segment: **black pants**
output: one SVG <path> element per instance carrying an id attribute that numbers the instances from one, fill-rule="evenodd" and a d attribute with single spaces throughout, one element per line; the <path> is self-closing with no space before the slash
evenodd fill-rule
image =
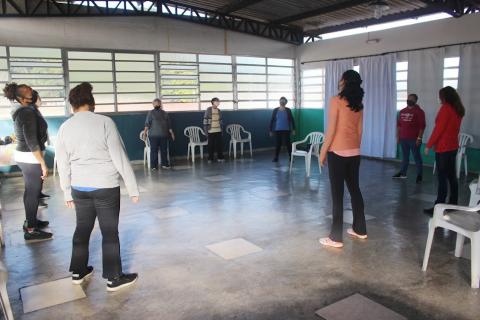
<path id="1" fill-rule="evenodd" d="M 216 133 L 208 133 L 208 151 L 209 157 L 208 155 L 208 160 L 213 160 L 214 158 L 214 153 L 217 152 L 217 155 L 218 159 L 224 159 L 223 150 L 223 141 L 222 134 L 223 133 L 220 132 Z"/>
<path id="2" fill-rule="evenodd" d="M 456 162 L 457 150 L 445 152 L 440 153 L 436 153 L 435 157 L 436 159 L 436 166 L 438 170 L 438 190 L 437 199 L 435 203 L 446 203 L 446 201 L 448 190 L 448 184 L 450 187 L 450 193 L 449 204 L 458 204 L 458 180 L 456 174 Z"/>
<path id="3" fill-rule="evenodd" d="M 122 271 L 118 230 L 120 206 L 120 187 L 115 188 L 99 189 L 95 191 L 87 192 L 72 190 L 72 196 L 74 200 L 76 213 L 76 229 L 73 238 L 72 259 L 71 257 L 70 271 L 74 273 L 83 273 L 87 270 L 89 255 L 89 241 L 97 216 L 99 223 L 102 235 L 103 276 L 103 277 L 109 279 L 117 277 L 121 275 Z"/>
<path id="4" fill-rule="evenodd" d="M 291 131 L 287 130 L 283 130 L 285 131 L 275 131 L 276 144 L 275 155 L 275 159 L 278 159 L 279 155 L 282 145 L 286 145 L 288 152 L 289 158 L 290 158 L 292 150 L 291 140 L 290 139 Z"/>
<path id="5" fill-rule="evenodd" d="M 346 157 L 342 157 L 332 152 L 328 152 L 328 162 L 329 176 L 331 188 L 333 215 L 332 213 L 332 227 L 330 235 L 330 239 L 341 243 L 343 239 L 343 216 L 344 183 L 345 181 L 351 197 L 351 202 L 353 214 L 353 230 L 358 234 L 363 235 L 367 234 L 364 210 L 364 203 L 359 184 L 359 176 L 360 156 Z"/>
<path id="6" fill-rule="evenodd" d="M 160 150 L 161 162 L 161 166 L 168 166 L 169 164 L 168 156 L 167 156 L 169 144 L 169 138 L 167 137 L 156 137 L 150 136 L 149 138 L 151 151 L 150 158 L 151 164 L 151 168 L 157 168 L 158 170 L 158 153 Z"/>
<path id="7" fill-rule="evenodd" d="M 16 163 L 21 170 L 24 178 L 25 185 L 25 189 L 23 198 L 28 228 L 36 228 L 37 224 L 37 215 L 39 203 L 39 199 L 43 184 L 43 180 L 41 179 L 42 173 L 41 164 L 20 163 Z"/>

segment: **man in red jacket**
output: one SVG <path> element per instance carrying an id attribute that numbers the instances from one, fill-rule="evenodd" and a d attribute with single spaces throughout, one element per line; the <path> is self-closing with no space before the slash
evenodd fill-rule
<path id="1" fill-rule="evenodd" d="M 416 165 L 417 171 L 417 175 L 416 182 L 419 183 L 422 181 L 423 169 L 423 162 L 420 152 L 420 148 L 422 144 L 422 137 L 426 126 L 425 115 L 424 111 L 417 105 L 418 97 L 416 94 L 409 94 L 407 100 L 407 107 L 401 110 L 398 117 L 397 126 L 397 137 L 402 149 L 402 165 L 399 173 L 393 176 L 393 178 L 406 179 L 406 175 L 409 164 L 410 156 L 410 151 L 412 151 Z"/>

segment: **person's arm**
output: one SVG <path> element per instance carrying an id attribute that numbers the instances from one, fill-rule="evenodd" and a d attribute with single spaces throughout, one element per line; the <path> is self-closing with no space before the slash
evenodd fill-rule
<path id="1" fill-rule="evenodd" d="M 205 134 L 208 134 L 208 127 L 209 113 L 209 109 L 208 107 L 204 114 L 203 123 Z"/>
<path id="2" fill-rule="evenodd" d="M 363 128 L 363 110 L 358 112 L 360 112 L 360 117 L 359 122 L 357 128 L 357 130 L 360 141 L 362 140 Z"/>
<path id="3" fill-rule="evenodd" d="M 144 132 L 147 133 L 151 126 L 152 122 L 152 120 L 151 111 L 149 111 L 146 118 Z"/>
<path id="4" fill-rule="evenodd" d="M 338 111 L 337 103 L 335 98 L 332 98 L 330 102 L 328 117 L 328 127 L 320 153 L 320 164 L 324 165 L 327 153 L 333 141 L 337 125 Z"/>
<path id="5" fill-rule="evenodd" d="M 399 113 L 397 117 L 397 125 L 396 130 L 397 144 L 399 143 L 400 139 L 400 125 L 401 127 L 400 118 L 401 114 Z"/>
<path id="6" fill-rule="evenodd" d="M 55 156 L 57 160 L 58 171 L 60 180 L 60 186 L 64 193 L 64 197 L 67 207 L 73 208 L 73 199 L 71 193 L 71 168 L 69 156 L 64 142 L 63 133 L 63 127 L 60 127 L 57 137 L 55 148 Z"/>
<path id="7" fill-rule="evenodd" d="M 421 145 L 423 140 L 423 136 L 426 126 L 425 114 L 423 110 L 420 110 L 419 114 L 418 112 L 419 120 L 418 118 L 419 124 L 419 131 L 416 143 L 417 145 L 417 146 Z"/>
<path id="8" fill-rule="evenodd" d="M 278 109 L 276 107 L 272 112 L 272 116 L 270 121 L 269 132 L 270 130 L 270 135 L 272 135 L 273 134 L 274 124 L 277 112 Z"/>
<path id="9" fill-rule="evenodd" d="M 439 140 L 441 135 L 445 130 L 449 121 L 447 111 L 444 107 L 441 107 L 441 108 L 437 116 L 437 118 L 435 122 L 435 126 L 425 149 L 425 154 L 429 155 L 428 154 L 429 150 L 435 145 L 437 144 Z"/>
<path id="10" fill-rule="evenodd" d="M 23 110 L 19 116 L 21 117 L 22 129 L 25 140 L 28 147 L 36 159 L 40 163 L 42 170 L 42 174 L 41 178 L 44 179 L 48 176 L 48 169 L 39 144 L 37 119 L 35 113 L 30 110 Z"/>
<path id="11" fill-rule="evenodd" d="M 292 111 L 289 107 L 288 111 L 289 109 L 289 117 L 290 117 L 292 132 L 294 136 L 295 134 L 296 129 L 295 122 Z"/>
<path id="12" fill-rule="evenodd" d="M 106 126 L 106 140 L 109 153 L 113 163 L 115 167 L 123 179 L 128 193 L 134 202 L 138 201 L 139 192 L 135 176 L 128 157 L 126 152 L 124 144 L 113 120 L 108 119 Z"/>
<path id="13" fill-rule="evenodd" d="M 169 113 L 165 113 L 167 122 L 168 130 L 173 141 L 175 140 L 175 135 L 173 131 L 170 118 L 168 114 Z"/>

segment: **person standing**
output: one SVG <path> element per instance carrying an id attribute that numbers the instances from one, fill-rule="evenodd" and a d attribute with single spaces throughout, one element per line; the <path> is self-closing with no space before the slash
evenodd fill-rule
<path id="1" fill-rule="evenodd" d="M 425 114 L 424 112 L 417 103 L 419 97 L 415 94 L 409 94 L 407 100 L 407 107 L 400 111 L 397 122 L 397 137 L 402 149 L 402 165 L 400 171 L 392 177 L 395 178 L 406 179 L 410 158 L 410 152 L 412 152 L 415 160 L 417 172 L 416 183 L 420 183 L 422 181 L 423 173 L 423 163 L 420 148 L 422 144 L 423 136 L 426 127 Z"/>
<path id="2" fill-rule="evenodd" d="M 14 127 L 17 143 L 14 158 L 23 175 L 25 184 L 25 188 L 23 200 L 25 209 L 26 219 L 23 225 L 24 239 L 30 241 L 48 240 L 54 238 L 52 233 L 41 230 L 49 225 L 48 221 L 37 220 L 37 216 L 43 182 L 48 175 L 48 169 L 44 157 L 45 144 L 47 140 L 47 124 L 45 120 L 32 104 L 33 96 L 33 92 L 32 88 L 24 84 L 8 83 L 3 90 L 5 97 L 11 101 L 19 104 L 15 106 L 12 116 L 14 123 Z"/>
<path id="3" fill-rule="evenodd" d="M 154 109 L 148 112 L 145 124 L 145 138 L 148 138 L 150 143 L 150 161 L 152 170 L 158 170 L 158 155 L 159 149 L 161 156 L 161 167 L 164 169 L 170 169 L 169 156 L 169 139 L 175 140 L 175 136 L 171 126 L 171 122 L 168 113 L 163 110 L 161 100 L 157 98 L 153 102 Z"/>
<path id="4" fill-rule="evenodd" d="M 321 245 L 338 248 L 343 247 L 343 212 L 344 182 L 350 192 L 353 215 L 353 223 L 352 228 L 347 230 L 348 235 L 360 239 L 367 239 L 367 234 L 364 210 L 364 203 L 359 184 L 360 148 L 363 126 L 363 101 L 364 92 L 361 86 L 362 81 L 359 73 L 353 70 L 348 70 L 343 74 L 339 84 L 340 93 L 331 99 L 328 117 L 328 127 L 325 139 L 321 149 L 319 160 L 323 167 L 328 157 L 329 180 L 330 179 L 333 212 L 332 227 L 329 237 L 319 239 Z"/>
<path id="5" fill-rule="evenodd" d="M 456 159 L 459 146 L 458 138 L 462 120 L 465 115 L 465 110 L 460 97 L 454 88 L 449 86 L 442 88 L 439 92 L 439 96 L 441 103 L 440 109 L 436 117 L 434 129 L 424 151 L 427 156 L 431 148 L 435 145 L 435 159 L 438 172 L 437 176 L 438 182 L 438 187 L 437 198 L 434 204 L 442 203 L 446 203 L 448 189 L 450 189 L 450 194 L 448 203 L 454 205 L 458 204 L 458 180 L 456 174 Z M 434 207 L 424 210 L 425 214 L 433 215 Z"/>
<path id="6" fill-rule="evenodd" d="M 276 135 L 275 136 L 276 143 L 275 154 L 273 162 L 278 162 L 279 155 L 282 145 L 286 145 L 288 151 L 289 159 L 290 161 L 291 157 L 292 147 L 290 137 L 292 133 L 295 135 L 295 122 L 290 108 L 286 107 L 288 101 L 285 97 L 281 97 L 279 101 L 280 106 L 273 110 L 271 119 L 270 124 L 270 136 Z"/>
<path id="7" fill-rule="evenodd" d="M 219 108 L 220 103 L 219 99 L 215 97 L 211 101 L 212 106 L 208 107 L 204 115 L 203 126 L 204 124 L 204 129 L 208 134 L 208 162 L 210 163 L 214 161 L 214 153 L 217 152 L 217 158 L 219 162 L 224 162 L 223 147 L 223 123 L 222 114 Z"/>
<path id="8" fill-rule="evenodd" d="M 95 107 L 95 101 L 92 93 L 93 87 L 88 83 L 81 83 L 72 89 L 69 94 L 69 101 L 73 108 L 74 115 L 62 124 L 58 132 L 56 146 L 56 153 L 61 187 L 64 192 L 65 203 L 68 208 L 76 208 L 76 227 L 73 237 L 72 254 L 70 268 L 73 284 L 80 284 L 92 275 L 94 267 L 88 266 L 89 254 L 89 240 L 97 216 L 102 234 L 103 277 L 107 279 L 107 291 L 115 291 L 133 284 L 138 278 L 137 273 L 125 274 L 122 270 L 118 230 L 120 207 L 120 190 L 119 179 L 121 175 L 133 203 L 137 203 L 139 199 L 139 192 L 134 173 L 127 156 L 123 142 L 113 120 L 105 116 L 94 113 Z"/>

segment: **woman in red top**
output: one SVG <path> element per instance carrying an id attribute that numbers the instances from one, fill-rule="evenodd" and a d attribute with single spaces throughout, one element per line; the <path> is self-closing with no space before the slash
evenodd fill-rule
<path id="1" fill-rule="evenodd" d="M 457 92 L 454 88 L 448 86 L 439 90 L 439 95 L 442 105 L 437 115 L 435 123 L 435 127 L 425 149 L 425 154 L 428 155 L 430 149 L 435 145 L 435 153 L 436 165 L 438 169 L 438 193 L 436 203 L 446 203 L 446 199 L 448 190 L 448 183 L 450 186 L 450 193 L 449 204 L 458 204 L 458 181 L 456 175 L 456 158 L 459 145 L 458 138 L 462 119 L 465 114 L 465 109 Z M 433 215 L 433 208 L 423 210 L 425 213 Z"/>

